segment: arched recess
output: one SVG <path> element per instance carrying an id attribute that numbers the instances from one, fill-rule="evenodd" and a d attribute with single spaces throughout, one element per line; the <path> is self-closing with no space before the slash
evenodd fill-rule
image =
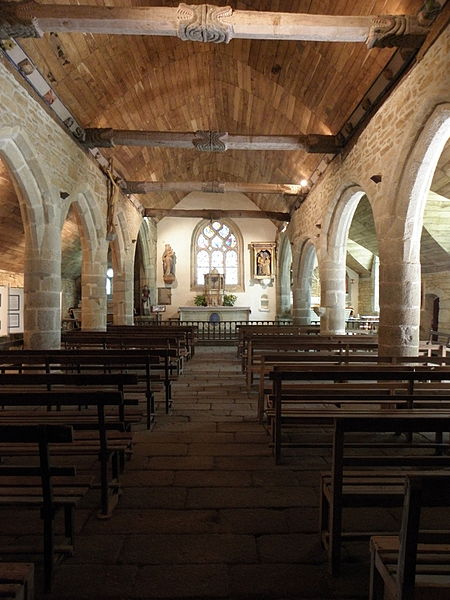
<path id="1" fill-rule="evenodd" d="M 296 325 L 307 325 L 311 323 L 312 316 L 311 299 L 311 287 L 313 270 L 317 262 L 317 256 L 316 249 L 313 243 L 310 239 L 306 239 L 299 242 L 295 247 L 293 265 L 293 323 Z"/>
<path id="2" fill-rule="evenodd" d="M 61 221 L 61 231 L 69 211 L 73 214 L 77 222 L 80 239 L 82 259 L 81 264 L 81 320 L 82 328 L 88 330 L 104 330 L 106 326 L 106 289 L 105 285 L 107 256 L 107 243 L 105 239 L 105 226 L 104 221 L 97 197 L 87 185 L 74 190 L 65 203 Z"/>
<path id="3" fill-rule="evenodd" d="M 134 264 L 134 303 L 135 313 L 140 316 L 150 316 L 150 307 L 157 304 L 156 275 L 156 229 L 153 222 L 147 218 L 143 218 L 137 239 Z"/>
<path id="4" fill-rule="evenodd" d="M 403 167 L 399 185 L 393 196 L 392 213 L 386 216 L 383 222 L 383 237 L 380 244 L 380 308 L 379 351 L 386 355 L 415 355 L 418 351 L 420 327 L 421 283 L 421 260 L 420 253 L 425 209 L 432 180 L 439 160 L 450 135 L 450 102 L 436 106 L 423 126 L 418 128 L 418 135 Z"/>
<path id="5" fill-rule="evenodd" d="M 278 308 L 277 313 L 277 318 L 280 319 L 292 318 L 292 264 L 292 253 L 291 244 L 289 238 L 286 234 L 281 234 L 279 242 L 280 246 L 278 265 L 278 284 L 277 288 L 278 294 L 278 300 L 277 304 Z"/>
<path id="6" fill-rule="evenodd" d="M 11 173 L 11 178 L 18 200 L 25 233 L 23 272 L 24 300 L 24 347 L 31 349 L 59 348 L 60 343 L 60 243 L 58 226 L 60 217 L 58 197 L 55 189 L 51 187 L 40 165 L 39 156 L 20 127 L 0 128 L 0 155 Z"/>
<path id="7" fill-rule="evenodd" d="M 319 247 L 319 266 L 321 285 L 321 305 L 320 309 L 321 323 L 321 333 L 332 334 L 345 334 L 345 326 L 346 288 L 345 283 L 346 271 L 347 243 L 350 226 L 357 207 L 361 199 L 365 194 L 364 190 L 357 184 L 350 184 L 339 193 L 331 203 L 323 221 L 321 239 Z"/>

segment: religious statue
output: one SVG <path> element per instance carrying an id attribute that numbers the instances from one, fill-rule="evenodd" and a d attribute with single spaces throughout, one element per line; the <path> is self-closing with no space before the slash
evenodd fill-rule
<path id="1" fill-rule="evenodd" d="M 144 285 L 142 289 L 141 301 L 142 309 L 142 315 L 149 315 L 151 310 L 150 299 L 150 290 L 148 286 Z"/>
<path id="2" fill-rule="evenodd" d="M 257 255 L 257 276 L 264 276 L 271 277 L 271 256 L 268 250 L 261 250 Z"/>
<path id="3" fill-rule="evenodd" d="M 163 270 L 163 278 L 165 283 L 172 283 L 175 279 L 175 262 L 176 258 L 175 253 L 169 244 L 165 244 L 165 248 L 164 252 L 162 256 Z"/>

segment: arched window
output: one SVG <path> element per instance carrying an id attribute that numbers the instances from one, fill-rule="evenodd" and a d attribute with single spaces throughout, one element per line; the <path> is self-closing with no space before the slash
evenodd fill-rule
<path id="1" fill-rule="evenodd" d="M 192 266 L 192 289 L 202 289 L 204 285 L 204 275 L 215 269 L 225 276 L 225 290 L 243 291 L 242 280 L 242 238 L 237 226 L 227 219 L 220 220 L 202 220 L 195 229 L 192 242 Z"/>

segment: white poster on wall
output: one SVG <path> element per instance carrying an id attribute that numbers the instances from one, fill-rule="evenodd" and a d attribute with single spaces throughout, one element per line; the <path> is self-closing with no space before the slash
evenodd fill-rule
<path id="1" fill-rule="evenodd" d="M 9 333 L 23 333 L 24 329 L 23 324 L 24 307 L 23 306 L 23 288 L 10 287 L 9 289 L 8 326 Z"/>
<path id="2" fill-rule="evenodd" d="M 9 290 L 8 286 L 0 286 L 0 336 L 8 336 L 8 290 Z"/>

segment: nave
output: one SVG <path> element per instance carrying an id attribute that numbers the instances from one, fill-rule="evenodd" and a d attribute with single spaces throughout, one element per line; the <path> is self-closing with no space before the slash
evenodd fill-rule
<path id="1" fill-rule="evenodd" d="M 288 456 L 284 464 L 276 466 L 269 447 L 269 438 L 263 426 L 255 421 L 256 392 L 247 393 L 235 347 L 200 347 L 174 386 L 174 410 L 165 417 L 162 402 L 154 429 L 136 431 L 134 452 L 123 476 L 123 494 L 110 520 L 99 520 L 96 516 L 97 499 L 90 495 L 77 510 L 78 525 L 74 556 L 63 561 L 56 570 L 51 594 L 43 594 L 40 568 L 37 564 L 36 599 L 52 600 L 211 599 L 340 599 L 368 598 L 369 555 L 368 542 L 354 543 L 344 550 L 342 576 L 333 579 L 328 573 L 327 557 L 320 545 L 318 529 L 319 511 L 319 472 L 329 468 L 329 450 L 302 450 L 301 456 Z M 394 527 L 393 509 L 372 512 L 378 526 Z M 24 520 L 21 525 L 25 538 L 35 533 L 36 519 Z M 6 524 L 2 535 L 17 534 L 17 524 Z M 363 519 L 358 525 L 362 528 L 369 525 Z"/>

